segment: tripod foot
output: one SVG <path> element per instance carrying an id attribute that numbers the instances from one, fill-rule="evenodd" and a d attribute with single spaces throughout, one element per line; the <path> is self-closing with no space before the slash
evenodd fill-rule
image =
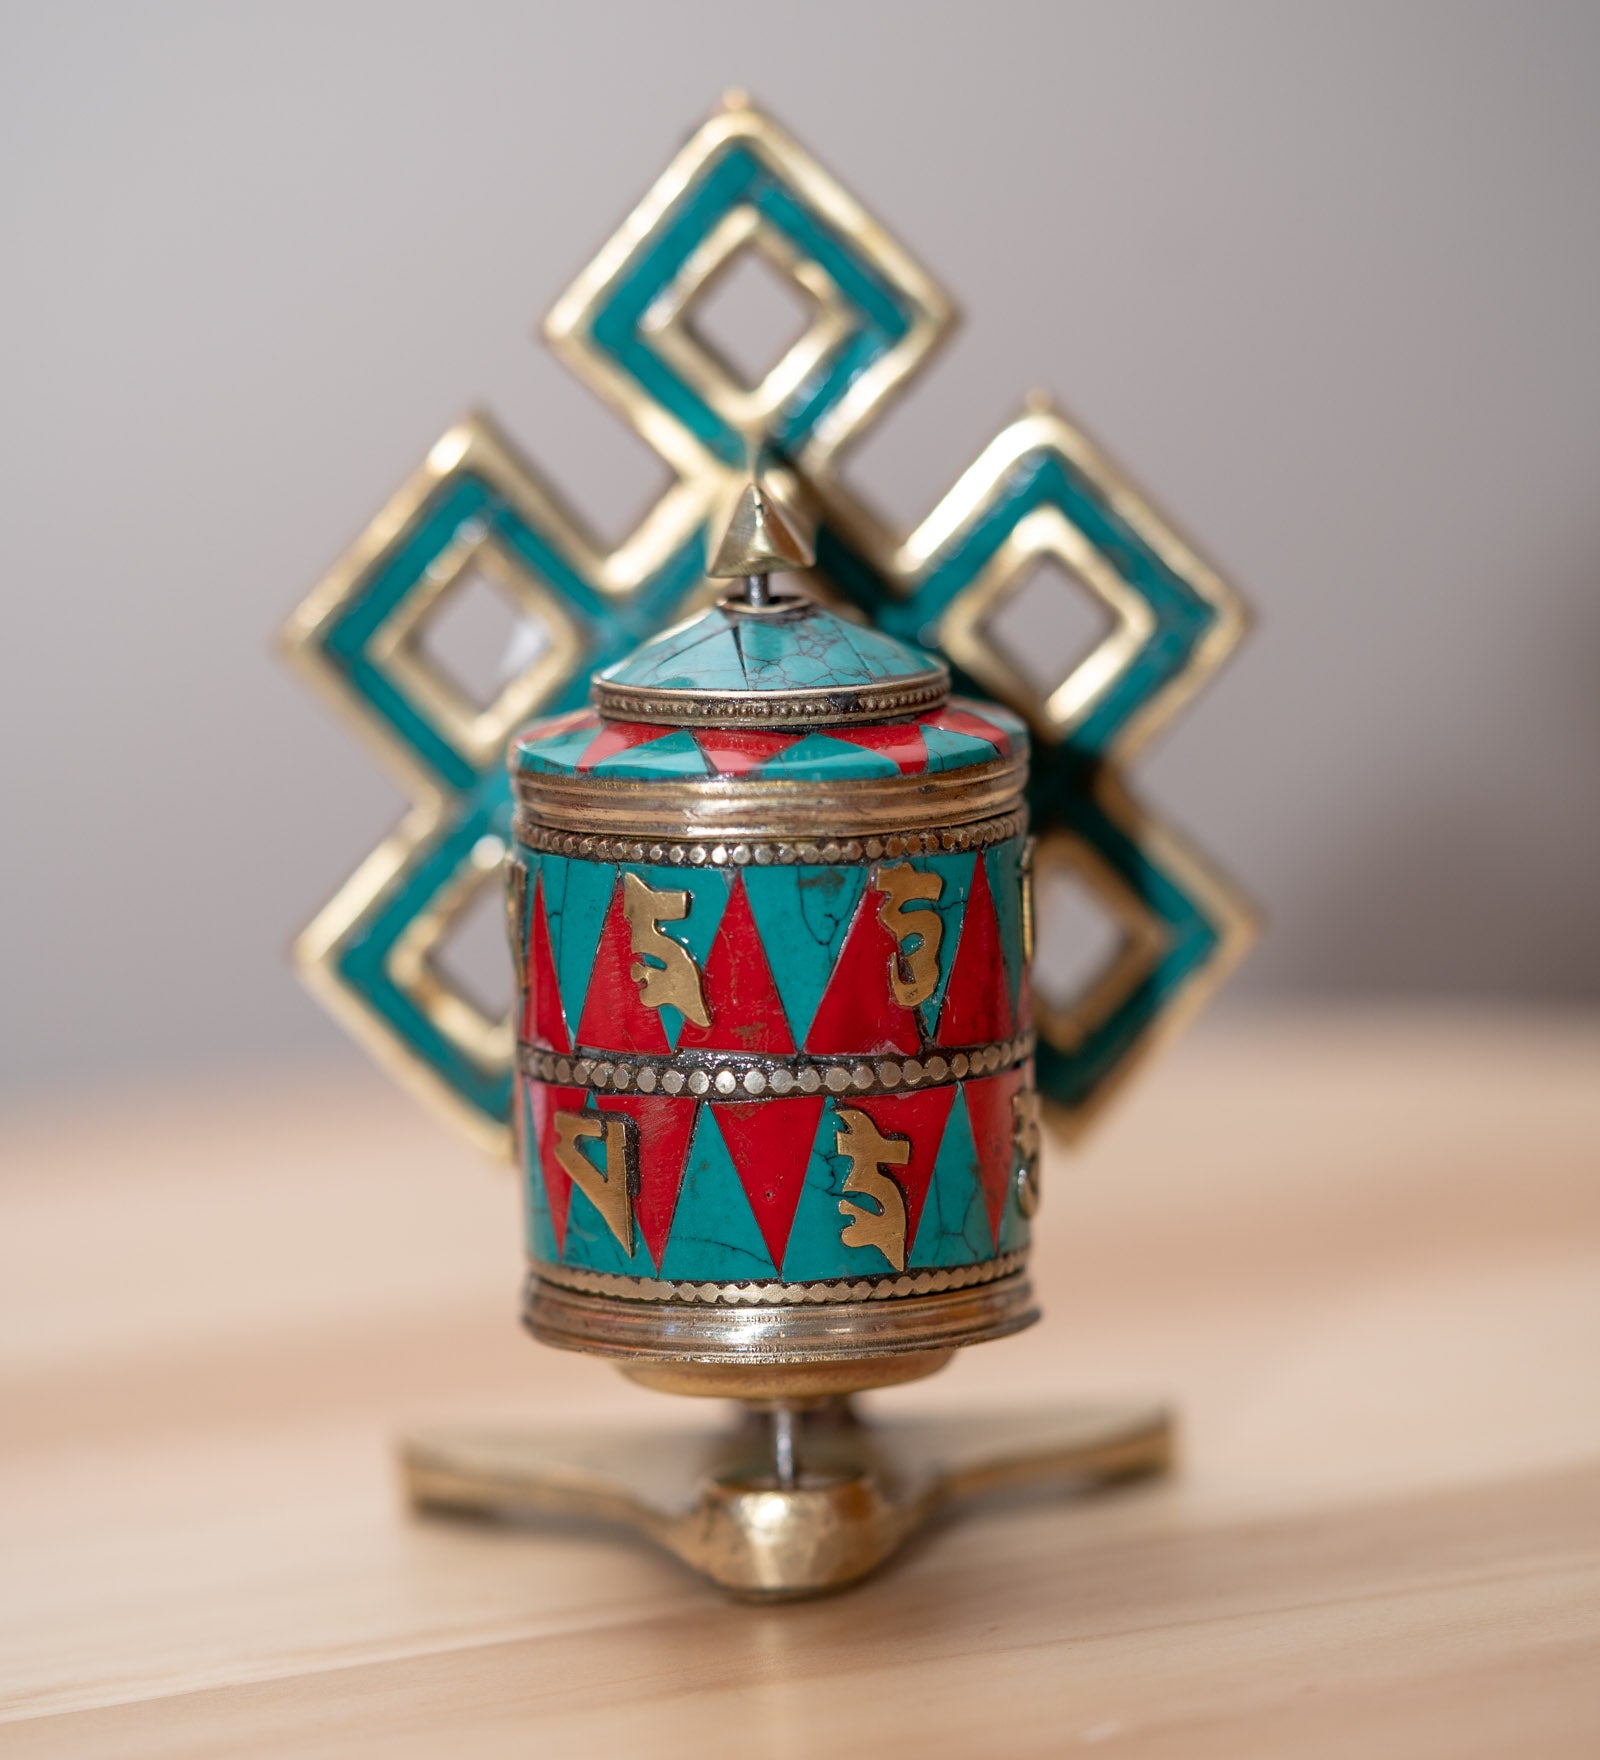
<path id="1" fill-rule="evenodd" d="M 716 1585 L 739 1596 L 764 1599 L 807 1597 L 844 1587 L 871 1573 L 938 1512 L 952 1504 L 1014 1489 L 1053 1486 L 1078 1492 L 1163 1471 L 1171 1464 L 1172 1416 L 1161 1407 L 1099 1407 L 866 1424 L 839 1398 L 809 1404 L 753 1406 L 729 1429 L 710 1433 L 451 1431 L 415 1435 L 402 1444 L 401 1463 L 408 1498 L 419 1511 L 555 1520 L 574 1518 L 613 1523 L 655 1541 Z"/>

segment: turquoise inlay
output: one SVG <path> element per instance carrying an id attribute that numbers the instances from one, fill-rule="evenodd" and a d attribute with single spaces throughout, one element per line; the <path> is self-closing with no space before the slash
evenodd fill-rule
<path id="1" fill-rule="evenodd" d="M 995 1249 L 978 1174 L 977 1156 L 963 1091 L 959 1091 L 950 1111 L 917 1232 L 908 1260 L 908 1269 L 966 1265 L 993 1257 Z"/>
<path id="2" fill-rule="evenodd" d="M 849 1166 L 848 1159 L 835 1153 L 839 1125 L 832 1099 L 822 1111 L 785 1255 L 782 1274 L 786 1281 L 816 1281 L 883 1274 L 894 1269 L 876 1246 L 844 1246 L 839 1237 L 848 1220 L 838 1208 Z"/>
<path id="3" fill-rule="evenodd" d="M 588 1197 L 575 1184 L 571 1190 L 562 1263 L 599 1272 L 641 1277 L 654 1277 L 657 1273 L 635 1222 L 632 1232 L 633 1244 L 631 1251 L 625 1251 Z M 604 1163 L 603 1139 L 593 1138 L 579 1142 L 579 1151 L 600 1170 Z"/>
<path id="4" fill-rule="evenodd" d="M 977 736 L 926 725 L 923 729 L 923 740 L 928 753 L 928 767 L 930 771 L 949 772 L 994 761 L 1002 755 L 994 744 Z"/>
<path id="5" fill-rule="evenodd" d="M 470 787 L 480 773 L 477 759 L 456 746 L 425 710 L 370 659 L 370 644 L 377 631 L 421 584 L 430 564 L 451 544 L 465 524 L 487 526 L 528 569 L 558 596 L 574 617 L 596 665 L 628 650 L 629 641 L 617 639 L 616 613 L 550 540 L 529 528 L 491 487 L 475 475 L 465 473 L 441 486 L 406 537 L 340 612 L 323 637 L 323 651 L 372 710 L 442 782 L 455 791 Z M 668 581 L 674 602 L 694 580 L 678 572 L 685 558 L 681 551 L 646 593 L 653 600 Z M 633 629 L 654 627 L 660 619 L 636 615 L 626 619 Z M 580 686 L 563 706 L 578 707 L 586 694 Z M 695 575 L 703 565 L 697 552 L 690 559 Z"/>
<path id="6" fill-rule="evenodd" d="M 882 754 L 821 733 L 812 733 L 766 762 L 761 769 L 761 777 L 776 780 L 829 782 L 848 778 L 899 775 L 898 767 L 892 759 Z"/>
<path id="7" fill-rule="evenodd" d="M 526 1234 L 528 1248 L 533 1257 L 556 1263 L 559 1257 L 534 1127 L 527 1081 L 519 1081 L 514 1103 L 521 1110 Z"/>
<path id="8" fill-rule="evenodd" d="M 738 1281 L 773 1278 L 776 1274 L 756 1219 L 710 1106 L 700 1105 L 687 1163 L 659 1274 L 667 1281 Z"/>
<path id="9" fill-rule="evenodd" d="M 372 919 L 350 931 L 337 950 L 334 964 L 341 982 L 366 1002 L 469 1105 L 503 1124 L 509 1114 L 512 1081 L 508 1069 L 487 1070 L 439 1029 L 396 984 L 388 965 L 397 939 L 466 866 L 480 837 L 506 834 L 510 811 L 504 779 L 497 789 L 479 789 L 467 797 L 461 813 L 420 846 L 384 898 L 382 907 Z"/>
<path id="10" fill-rule="evenodd" d="M 835 964 L 849 924 L 867 881 L 864 865 L 747 867 L 743 872 L 747 896 L 797 1048 L 803 1044 Z"/>
<path id="11" fill-rule="evenodd" d="M 808 610 L 802 615 L 777 621 L 737 618 L 735 632 L 748 676 L 757 688 L 792 688 L 798 685 L 848 685 L 921 675 L 935 665 L 932 657 L 876 630 L 850 622 L 822 609 Z"/>
<path id="12" fill-rule="evenodd" d="M 1071 754 L 1101 756 L 1150 698 L 1185 668 L 1216 621 L 1218 612 L 1129 527 L 1074 465 L 1053 450 L 1041 450 L 1018 460 L 987 510 L 941 551 L 909 595 L 896 593 L 830 528 L 818 529 L 818 568 L 869 612 L 881 627 L 906 640 L 936 648 L 937 624 L 950 603 L 976 576 L 1026 515 L 1041 506 L 1057 506 L 1144 601 L 1155 616 L 1155 628 L 1137 656 L 1069 737 Z M 1049 768 L 1053 751 L 1041 748 L 1040 767 Z"/>
<path id="13" fill-rule="evenodd" d="M 932 1037 L 954 964 L 977 857 L 973 852 L 912 858 L 913 868 L 939 874 L 944 882 L 940 898 L 932 904 L 912 904 L 906 913 L 913 917 L 920 910 L 935 910 L 944 924 L 938 958 L 938 977 L 935 991 L 918 1009 L 924 1032 Z"/>
<path id="14" fill-rule="evenodd" d="M 539 773 L 572 774 L 578 769 L 585 752 L 594 742 L 601 731 L 599 725 L 587 725 L 582 727 L 541 734 L 537 730 L 519 737 L 516 750 L 518 769 Z"/>
<path id="15" fill-rule="evenodd" d="M 1023 1215 L 1019 1205 L 1014 1165 L 1012 1177 L 1009 1181 L 1000 1226 L 1000 1238 L 996 1252 L 1004 1254 L 1027 1249 L 1031 1242 L 1031 1230 L 1029 1222 Z"/>
<path id="16" fill-rule="evenodd" d="M 550 855 L 543 861 L 544 899 L 556 974 L 569 1033 L 574 1043 L 608 905 L 617 882 L 616 870 L 606 865 Z"/>
<path id="17" fill-rule="evenodd" d="M 996 846 L 984 854 L 989 886 L 995 910 L 1006 974 L 1010 1006 L 1015 1016 L 1023 967 L 1021 871 L 1020 862 L 1024 839 L 1016 838 Z"/>
<path id="18" fill-rule="evenodd" d="M 725 870 L 657 867 L 629 864 L 625 871 L 632 871 L 655 890 L 686 891 L 689 895 L 689 913 L 680 920 L 662 922 L 662 932 L 685 947 L 703 973 L 728 900 L 731 881 Z M 670 1045 L 676 1049 L 685 1019 L 676 1007 L 668 1004 L 658 1011 Z"/>
<path id="19" fill-rule="evenodd" d="M 665 731 L 664 737 L 621 750 L 595 765 L 593 774 L 614 778 L 695 777 L 708 775 L 710 767 L 689 731 Z"/>
<path id="20" fill-rule="evenodd" d="M 644 646 L 636 653 L 604 673 L 607 682 L 657 689 L 699 689 L 741 692 L 750 688 L 747 668 L 733 629 L 720 612 L 710 611 L 697 621 Z"/>
<path id="21" fill-rule="evenodd" d="M 1163 1012 L 1173 993 L 1210 959 L 1219 944 L 1220 931 L 1203 910 L 1106 811 L 1092 792 L 1092 780 L 1059 770 L 1034 780 L 1042 795 L 1038 814 L 1041 824 L 1065 823 L 1095 849 L 1120 881 L 1139 897 L 1163 928 L 1163 945 L 1149 974 L 1135 986 L 1119 1007 L 1071 1053 L 1058 1052 L 1041 1039 L 1035 1056 L 1040 1089 L 1048 1098 L 1068 1106 L 1081 1106 L 1121 1062 L 1146 1028 Z"/>
<path id="22" fill-rule="evenodd" d="M 868 367 L 907 332 L 911 310 L 854 246 L 793 195 L 766 164 L 743 144 L 731 143 L 703 167 L 696 179 L 651 234 L 592 321 L 591 336 L 651 397 L 727 463 L 737 466 L 745 459 L 746 436 L 719 417 L 661 357 L 642 325 L 643 315 L 700 243 L 732 208 L 750 204 L 829 274 L 855 313 L 853 333 L 790 399 L 773 423 L 772 440 L 787 450 L 797 449 Z"/>
<path id="23" fill-rule="evenodd" d="M 687 689 L 731 692 L 863 687 L 891 678 L 912 678 L 926 673 L 935 664 L 932 657 L 879 631 L 853 624 L 814 604 L 793 615 L 767 620 L 713 606 L 689 622 L 662 634 L 602 674 L 606 682 L 658 690 Z"/>
<path id="24" fill-rule="evenodd" d="M 454 540 L 465 524 L 485 525 L 518 560 L 555 593 L 578 624 L 592 665 L 609 664 L 669 620 L 699 582 L 704 568 L 704 537 L 697 533 L 624 603 L 589 584 L 553 541 L 527 525 L 509 502 L 473 471 L 463 471 L 443 482 L 399 543 L 361 585 L 322 634 L 320 651 L 366 706 L 454 794 L 468 793 L 478 781 L 491 777 L 500 783 L 498 754 L 486 764 L 457 748 L 424 708 L 412 701 L 370 658 L 370 643 L 378 630 L 422 583 L 429 567 Z M 587 703 L 588 681 L 581 669 L 550 706 L 553 711 L 581 707 Z"/>

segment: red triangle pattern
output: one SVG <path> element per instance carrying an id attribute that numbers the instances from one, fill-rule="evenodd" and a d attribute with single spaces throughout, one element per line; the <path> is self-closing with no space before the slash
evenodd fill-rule
<path id="1" fill-rule="evenodd" d="M 1011 736 L 1004 728 L 989 721 L 977 713 L 952 704 L 948 704 L 922 717 L 924 724 L 983 740 L 994 745 L 1000 755 L 1008 755 L 1012 748 Z"/>
<path id="2" fill-rule="evenodd" d="M 870 726 L 842 727 L 828 730 L 830 737 L 873 751 L 892 760 L 902 775 L 916 775 L 926 771 L 928 755 L 918 722 Z"/>
<path id="3" fill-rule="evenodd" d="M 762 766 L 804 737 L 798 733 L 785 733 L 756 729 L 735 729 L 717 730 L 703 729 L 694 733 L 695 742 L 716 773 L 722 775 L 741 776 Z"/>
<path id="4" fill-rule="evenodd" d="M 972 888 L 967 902 L 958 945 L 938 1021 L 937 1037 L 940 1044 L 951 1046 L 977 1045 L 1008 1037 L 1012 1030 L 1008 987 L 996 916 L 984 861 L 980 855 L 974 866 Z"/>
<path id="5" fill-rule="evenodd" d="M 740 874 L 736 874 L 721 922 L 703 969 L 704 993 L 711 1022 L 703 1029 L 686 1020 L 679 1037 L 679 1046 L 753 1054 L 786 1054 L 796 1050 L 792 1035 Z"/>
<path id="6" fill-rule="evenodd" d="M 825 1098 L 820 1096 L 713 1105 L 712 1109 L 773 1263 L 780 1272 L 802 1190 Z"/>
<path id="7" fill-rule="evenodd" d="M 560 1110 L 581 1111 L 587 1098 L 585 1088 L 561 1087 L 530 1081 L 528 1087 L 535 1145 L 558 1251 L 564 1253 L 565 1237 L 572 1187 L 571 1179 L 560 1166 L 554 1155 L 554 1114 Z"/>
<path id="8" fill-rule="evenodd" d="M 585 749 L 577 767 L 581 771 L 588 771 L 607 758 L 638 745 L 665 737 L 673 730 L 666 727 L 635 723 L 606 721 L 602 722 L 597 736 Z"/>
<path id="9" fill-rule="evenodd" d="M 867 1098 L 841 1097 L 839 1104 L 863 1111 L 882 1134 L 908 1138 L 911 1157 L 905 1166 L 885 1169 L 905 1193 L 907 1213 L 906 1250 L 914 1243 L 946 1125 L 957 1090 L 953 1083 L 916 1092 Z"/>
<path id="10" fill-rule="evenodd" d="M 547 1050 L 564 1053 L 570 1051 L 571 1045 L 561 1003 L 542 892 L 542 874 L 537 878 L 529 913 L 529 929 L 526 953 L 526 996 L 520 1032 L 523 1041 Z"/>
<path id="11" fill-rule="evenodd" d="M 597 1107 L 603 1112 L 622 1113 L 634 1120 L 638 1130 L 638 1188 L 634 1197 L 634 1217 L 653 1264 L 659 1268 L 683 1179 L 697 1108 L 692 1100 L 636 1095 L 597 1095 Z"/>
<path id="12" fill-rule="evenodd" d="M 640 999 L 639 986 L 629 974 L 636 960 L 622 903 L 621 880 L 614 887 L 595 957 L 576 1038 L 583 1048 L 665 1055 L 671 1050 L 658 1011 L 647 1008 Z"/>
<path id="13" fill-rule="evenodd" d="M 963 1088 L 976 1151 L 980 1179 L 993 1238 L 999 1240 L 1000 1221 L 1014 1164 L 1015 1128 L 1012 1100 L 1023 1083 L 1023 1070 L 1015 1068 L 993 1076 L 969 1080 Z"/>
<path id="14" fill-rule="evenodd" d="M 885 895 L 869 886 L 864 891 L 807 1036 L 805 1050 L 819 1054 L 875 1054 L 898 1050 L 911 1055 L 922 1047 L 916 1012 L 895 1001 L 890 982 L 891 963 L 897 952 L 895 940 L 879 920 L 878 910 Z"/>

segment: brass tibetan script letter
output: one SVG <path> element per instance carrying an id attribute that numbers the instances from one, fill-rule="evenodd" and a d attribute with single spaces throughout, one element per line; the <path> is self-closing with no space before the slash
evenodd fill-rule
<path id="1" fill-rule="evenodd" d="M 875 868 L 872 885 L 886 897 L 878 912 L 879 920 L 896 940 L 897 950 L 890 963 L 890 981 L 896 1001 L 905 1007 L 913 1007 L 927 1000 L 936 989 L 939 975 L 938 956 L 943 934 L 943 920 L 933 908 L 907 913 L 906 906 L 914 902 L 936 903 L 943 891 L 943 875 L 920 871 L 905 863 Z M 908 949 L 907 942 L 915 938 L 915 944 Z"/>
<path id="2" fill-rule="evenodd" d="M 633 1120 L 624 1116 L 561 1110 L 554 1114 L 556 1162 L 591 1202 L 624 1250 L 631 1254 L 633 1247 L 633 1221 L 632 1204 L 636 1157 Z M 603 1174 L 583 1152 L 582 1141 L 603 1139 L 605 1170 Z"/>
<path id="3" fill-rule="evenodd" d="M 837 1208 L 849 1220 L 839 1236 L 842 1244 L 853 1247 L 877 1247 L 897 1272 L 905 1270 L 907 1219 L 904 1196 L 898 1184 L 880 1170 L 880 1166 L 905 1166 L 910 1160 L 911 1143 L 906 1137 L 884 1137 L 866 1114 L 854 1109 L 839 1109 L 837 1116 L 841 1127 L 836 1134 L 836 1152 L 847 1157 L 851 1164 L 842 1190 L 876 1201 L 877 1211 L 841 1198 Z"/>
<path id="4" fill-rule="evenodd" d="M 641 956 L 630 968 L 630 977 L 638 986 L 642 1004 L 655 1010 L 671 1004 L 698 1027 L 708 1027 L 709 1018 L 703 994 L 701 973 L 683 945 L 660 932 L 661 922 L 681 921 L 689 914 L 690 898 L 686 890 L 656 891 L 632 872 L 624 875 L 623 906 L 630 931 L 632 952 Z"/>

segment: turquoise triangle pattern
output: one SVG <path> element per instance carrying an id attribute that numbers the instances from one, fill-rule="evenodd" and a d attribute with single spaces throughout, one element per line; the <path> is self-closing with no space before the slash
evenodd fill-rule
<path id="1" fill-rule="evenodd" d="M 580 1020 L 602 928 L 616 877 L 613 868 L 551 855 L 543 858 L 544 899 L 556 974 L 570 1037 L 575 1035 Z"/>
<path id="2" fill-rule="evenodd" d="M 909 1269 L 968 1265 L 993 1256 L 993 1241 L 977 1171 L 977 1156 L 963 1091 L 957 1096 L 948 1118 L 916 1237 L 908 1261 Z"/>
<path id="3" fill-rule="evenodd" d="M 565 773 L 576 769 L 584 752 L 597 736 L 599 729 L 597 723 L 591 722 L 585 725 L 541 739 L 527 758 L 521 761 L 520 767 L 526 770 Z"/>
<path id="4" fill-rule="evenodd" d="M 661 1278 L 670 1281 L 734 1281 L 774 1278 L 776 1271 L 712 1110 L 709 1105 L 700 1105 L 686 1167 L 660 1270 Z"/>
<path id="5" fill-rule="evenodd" d="M 992 760 L 999 755 L 994 745 L 974 735 L 927 725 L 922 726 L 922 736 L 929 755 L 929 771 L 941 771 L 966 768 Z"/>
<path id="6" fill-rule="evenodd" d="M 1016 1179 L 1013 1175 L 1002 1212 L 998 1252 L 1004 1254 L 1027 1249 L 1030 1245 L 1031 1231 L 1028 1219 L 1023 1216 L 1018 1199 Z"/>
<path id="7" fill-rule="evenodd" d="M 824 780 L 839 773 L 842 765 L 851 777 L 878 776 L 894 777 L 899 775 L 898 765 L 887 756 L 824 734 L 810 734 L 767 761 L 761 770 L 762 777 L 783 780 Z"/>
<path id="8" fill-rule="evenodd" d="M 689 731 L 681 730 L 657 739 L 626 748 L 603 759 L 593 767 L 596 776 L 647 778 L 667 776 L 703 776 L 709 773 L 709 764 Z"/>
<path id="9" fill-rule="evenodd" d="M 944 882 L 940 897 L 932 906 L 917 905 L 907 914 L 913 918 L 918 910 L 932 908 L 943 921 L 936 988 L 919 1009 L 923 1029 L 930 1039 L 934 1036 L 938 1015 L 953 966 L 977 858 L 973 852 L 918 858 L 911 865 L 916 868 L 938 874 Z"/>
<path id="10" fill-rule="evenodd" d="M 985 853 L 990 891 L 994 905 L 1005 966 L 1012 1016 L 1016 1016 L 1023 968 L 1021 908 L 1022 894 L 1020 860 L 1023 841 L 1017 837 L 997 846 Z"/>
<path id="11" fill-rule="evenodd" d="M 796 1044 L 804 1044 L 866 882 L 866 872 L 860 865 L 747 867 L 744 871 L 746 892 Z"/>
<path id="12" fill-rule="evenodd" d="M 717 869 L 691 870 L 630 864 L 622 871 L 634 873 L 654 890 L 688 892 L 690 900 L 688 914 L 682 919 L 663 923 L 662 932 L 688 949 L 702 974 L 726 907 L 732 883 L 726 873 Z M 685 1018 L 677 1008 L 668 1004 L 658 1011 L 670 1045 L 676 1049 Z"/>
<path id="13" fill-rule="evenodd" d="M 839 1126 L 834 1101 L 830 1101 L 822 1112 L 790 1234 L 783 1265 L 783 1278 L 792 1281 L 813 1281 L 877 1275 L 894 1269 L 875 1247 L 846 1247 L 839 1238 L 847 1221 L 838 1208 L 850 1163 L 835 1151 Z"/>

